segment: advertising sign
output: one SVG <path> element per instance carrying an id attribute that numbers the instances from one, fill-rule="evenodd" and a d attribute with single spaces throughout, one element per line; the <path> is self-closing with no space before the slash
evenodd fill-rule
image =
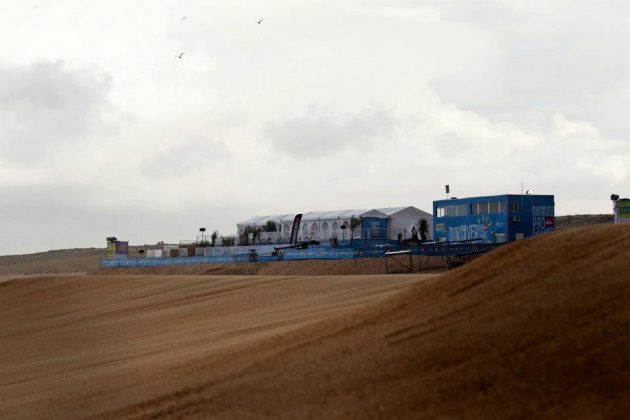
<path id="1" fill-rule="evenodd" d="M 630 223 L 630 199 L 619 199 L 616 204 L 616 219 L 617 223 Z"/>
<path id="2" fill-rule="evenodd" d="M 107 258 L 115 258 L 116 254 L 116 243 L 114 242 L 108 242 L 107 245 Z"/>
<path id="3" fill-rule="evenodd" d="M 555 227 L 554 206 L 532 206 L 532 235 L 536 235 L 542 233 L 548 232 L 554 230 Z"/>
<path id="4" fill-rule="evenodd" d="M 297 244 L 297 241 L 300 223 L 302 218 L 302 214 L 297 214 L 294 219 L 294 220 L 291 232 L 290 241 L 291 244 Z"/>
<path id="5" fill-rule="evenodd" d="M 128 241 L 118 241 L 115 243 L 116 249 L 116 258 L 120 258 L 123 257 L 125 258 L 129 256 Z"/>

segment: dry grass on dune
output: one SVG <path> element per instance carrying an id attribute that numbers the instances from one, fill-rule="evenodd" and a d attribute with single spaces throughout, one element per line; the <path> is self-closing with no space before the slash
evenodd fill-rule
<path id="1" fill-rule="evenodd" d="M 49 274 L 72 273 L 90 273 L 95 271 L 100 265 L 101 255 L 73 255 L 71 256 L 63 256 L 40 258 L 22 258 L 15 261 L 8 262 L 0 261 L 0 275 L 31 274 Z"/>
<path id="2" fill-rule="evenodd" d="M 613 214 L 597 214 L 577 215 L 555 216 L 555 224 L 556 230 L 561 230 L 585 227 L 587 226 L 613 224 Z"/>
<path id="3" fill-rule="evenodd" d="M 409 276 L 284 277 L 152 277 L 98 276 L 82 279 L 21 280 L 0 285 L 0 324 L 3 348 L 13 349 L 3 355 L 0 407 L 9 415 L 36 416 L 74 414 L 97 414 L 128 418 L 166 417 L 273 418 L 623 418 L 629 405 L 630 365 L 630 226 L 609 226 L 559 232 L 508 245 L 450 273 L 432 277 Z"/>

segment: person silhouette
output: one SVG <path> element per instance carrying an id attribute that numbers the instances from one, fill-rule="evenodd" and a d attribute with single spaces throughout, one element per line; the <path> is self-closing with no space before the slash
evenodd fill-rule
<path id="1" fill-rule="evenodd" d="M 412 240 L 416 241 L 417 243 L 418 239 L 418 234 L 415 226 L 414 225 L 411 231 Z"/>

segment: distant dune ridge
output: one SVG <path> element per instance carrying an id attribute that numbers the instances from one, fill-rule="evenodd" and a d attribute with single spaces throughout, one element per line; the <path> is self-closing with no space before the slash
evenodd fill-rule
<path id="1" fill-rule="evenodd" d="M 442 275 L 278 277 L 218 276 L 99 276 L 22 279 L 0 283 L 0 346 L 4 349 L 0 366 L 0 417 L 81 417 L 92 415 L 132 418 L 164 417 L 263 418 L 627 418 L 630 383 L 630 226 L 610 225 L 562 231 L 507 245 L 467 265 Z"/>

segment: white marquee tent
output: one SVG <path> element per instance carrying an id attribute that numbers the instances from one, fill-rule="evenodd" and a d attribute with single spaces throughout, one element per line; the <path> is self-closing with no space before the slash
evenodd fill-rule
<path id="1" fill-rule="evenodd" d="M 311 212 L 303 213 L 300 229 L 298 235 L 298 241 L 315 240 L 324 241 L 336 237 L 340 239 L 349 239 L 350 235 L 349 229 L 342 229 L 343 225 L 350 226 L 350 221 L 352 217 L 387 219 L 387 231 L 381 233 L 380 237 L 386 237 L 393 240 L 397 239 L 399 232 L 405 239 L 411 237 L 411 231 L 414 226 L 418 228 L 420 219 L 426 219 L 429 226 L 429 239 L 432 232 L 432 215 L 413 206 L 406 207 L 393 207 L 370 209 L 358 209 L 331 211 Z M 261 234 L 262 241 L 288 241 L 290 236 L 295 214 L 275 214 L 277 215 L 256 216 L 238 223 L 237 228 L 238 236 L 242 235 L 247 226 L 262 228 L 270 221 L 274 222 L 278 228 L 278 232 L 265 232 Z M 369 239 L 370 231 L 364 225 L 363 229 L 356 229 L 353 235 L 355 239 Z"/>

